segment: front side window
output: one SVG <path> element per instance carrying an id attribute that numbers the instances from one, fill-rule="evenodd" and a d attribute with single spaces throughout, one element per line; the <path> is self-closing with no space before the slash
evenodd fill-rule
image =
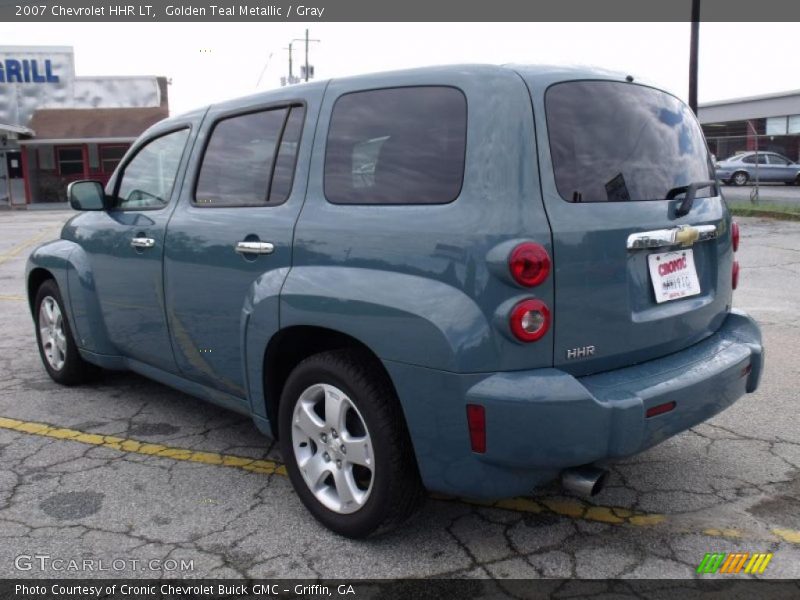
<path id="1" fill-rule="evenodd" d="M 189 129 L 183 129 L 159 137 L 149 142 L 139 150 L 132 160 L 125 165 L 117 189 L 115 207 L 119 209 L 142 209 L 161 208 L 168 204 L 176 178 L 178 168 L 189 134 Z"/>
<path id="2" fill-rule="evenodd" d="M 267 206 L 280 204 L 288 198 L 292 184 L 299 141 L 305 111 L 303 106 L 292 106 L 228 117 L 218 122 L 214 128 L 204 155 L 195 193 L 195 203 L 201 206 Z"/>
<path id="3" fill-rule="evenodd" d="M 333 108 L 325 155 L 324 186 L 326 198 L 334 204 L 441 204 L 453 201 L 460 193 L 464 171 L 467 108 L 464 94 L 455 88 L 430 86 L 382 89 L 346 94 L 339 98 Z"/>
<path id="4" fill-rule="evenodd" d="M 557 189 L 563 199 L 573 202 L 592 202 L 658 200 L 677 195 L 675 190 L 696 182 L 714 179 L 708 152 L 700 126 L 688 107 L 671 95 L 645 86 L 611 81 L 573 81 L 552 85 L 546 93 L 546 113 L 553 167 Z M 713 187 L 698 190 L 697 197 L 710 196 Z"/>

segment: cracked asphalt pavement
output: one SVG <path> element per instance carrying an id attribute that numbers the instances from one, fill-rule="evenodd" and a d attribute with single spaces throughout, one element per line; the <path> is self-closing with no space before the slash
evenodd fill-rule
<path id="1" fill-rule="evenodd" d="M 71 213 L 60 211 L 0 212 L 0 544 L 0 577 L 121 576 L 381 578 L 430 576 L 496 578 L 580 577 L 691 578 L 706 552 L 773 552 L 765 578 L 800 578 L 800 428 L 798 418 L 800 379 L 800 223 L 743 218 L 739 259 L 743 269 L 734 304 L 752 313 L 762 325 L 767 351 L 766 369 L 761 388 L 712 420 L 645 452 L 614 464 L 607 490 L 590 500 L 571 497 L 556 485 L 491 506 L 454 499 L 432 498 L 416 518 L 392 534 L 365 541 L 349 541 L 327 531 L 304 510 L 284 474 L 279 453 L 246 419 L 130 373 L 107 373 L 94 385 L 65 389 L 50 381 L 40 363 L 24 289 L 24 262 L 34 244 L 53 237 Z M 37 554 L 66 559 L 127 560 L 124 570 L 93 573 L 16 570 L 15 557 Z M 142 570 L 141 564 L 151 560 L 192 562 L 190 571 Z"/>

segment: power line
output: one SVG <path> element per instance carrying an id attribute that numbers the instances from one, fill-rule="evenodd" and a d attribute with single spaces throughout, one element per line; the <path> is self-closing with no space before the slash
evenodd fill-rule
<path id="1" fill-rule="evenodd" d="M 265 64 L 259 76 L 255 87 L 257 89 L 270 63 L 272 57 L 274 53 L 270 52 L 267 59 Z"/>

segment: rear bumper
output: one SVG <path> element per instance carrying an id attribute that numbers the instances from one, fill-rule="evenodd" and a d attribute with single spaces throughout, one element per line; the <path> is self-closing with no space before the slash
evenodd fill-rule
<path id="1" fill-rule="evenodd" d="M 579 378 L 554 368 L 476 376 L 449 375 L 449 382 L 441 381 L 438 386 L 447 385 L 452 391 L 427 404 L 428 422 L 421 426 L 418 403 L 409 403 L 402 384 L 398 390 L 403 401 L 423 478 L 428 487 L 441 492 L 483 497 L 499 497 L 530 492 L 533 487 L 557 476 L 564 468 L 638 453 L 724 410 L 744 394 L 757 389 L 763 368 L 763 352 L 758 325 L 745 314 L 734 310 L 716 333 L 699 343 L 674 354 L 621 369 Z M 486 411 L 487 453 L 471 453 L 466 423 L 465 403 L 482 404 Z M 648 408 L 674 402 L 672 411 L 646 418 Z M 441 406 L 443 402 L 455 404 L 447 409 Z M 464 395 L 457 398 L 459 388 Z"/>

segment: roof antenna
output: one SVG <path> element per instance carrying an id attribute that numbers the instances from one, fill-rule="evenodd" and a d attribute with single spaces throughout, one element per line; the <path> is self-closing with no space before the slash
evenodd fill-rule
<path id="1" fill-rule="evenodd" d="M 626 79 L 627 82 L 633 82 L 634 80 L 633 76 L 629 75 L 627 75 L 625 79 Z"/>

